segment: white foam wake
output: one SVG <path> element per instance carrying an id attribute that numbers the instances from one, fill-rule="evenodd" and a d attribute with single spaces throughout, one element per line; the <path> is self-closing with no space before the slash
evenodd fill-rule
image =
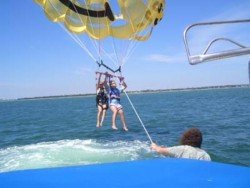
<path id="1" fill-rule="evenodd" d="M 152 153 L 147 142 L 136 141 L 124 142 L 126 141 L 106 142 L 99 142 L 95 140 L 60 140 L 62 141 L 50 142 L 46 142 L 23 146 L 17 147 L 12 147 L 0 150 L 0 172 L 3 172 L 15 170 L 43 168 L 64 166 L 77 165 L 81 165 L 112 162 L 125 161 L 141 159 L 154 157 L 154 153 Z"/>

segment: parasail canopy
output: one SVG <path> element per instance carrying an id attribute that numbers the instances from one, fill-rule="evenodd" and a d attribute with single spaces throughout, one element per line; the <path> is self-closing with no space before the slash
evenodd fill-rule
<path id="1" fill-rule="evenodd" d="M 109 36 L 121 39 L 131 39 L 141 41 L 147 40 L 151 35 L 153 27 L 157 25 L 159 21 L 163 18 L 163 11 L 165 7 L 165 0 L 115 0 L 111 1 L 105 0 L 33 0 L 37 3 L 44 9 L 46 15 L 51 21 L 64 23 L 65 26 L 70 32 L 78 34 L 85 33 L 91 37 L 98 40 Z M 116 3 L 118 6 L 118 14 L 117 12 Z"/>

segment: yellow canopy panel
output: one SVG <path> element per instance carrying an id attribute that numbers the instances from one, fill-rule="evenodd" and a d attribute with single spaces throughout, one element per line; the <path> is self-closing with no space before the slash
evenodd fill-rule
<path id="1" fill-rule="evenodd" d="M 112 4 L 107 0 L 33 0 L 43 8 L 48 19 L 54 22 L 62 22 L 70 32 L 79 34 L 84 33 L 95 39 L 102 39 L 109 36 L 122 39 L 147 40 L 151 35 L 153 27 L 157 25 L 159 21 L 163 18 L 163 11 L 165 7 L 165 0 L 117 0 L 119 8 L 119 15 L 115 15 L 112 10 Z"/>

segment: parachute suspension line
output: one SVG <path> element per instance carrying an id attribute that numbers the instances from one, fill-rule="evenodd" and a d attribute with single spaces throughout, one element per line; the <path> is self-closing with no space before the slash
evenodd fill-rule
<path id="1" fill-rule="evenodd" d="M 115 66 L 117 66 L 116 63 L 115 59 L 112 57 L 111 58 L 111 54 L 110 56 L 102 47 L 101 50 L 103 53 L 104 51 L 104 55 L 105 55 L 112 61 Z"/>
<path id="2" fill-rule="evenodd" d="M 129 59 L 132 55 L 136 49 L 139 43 L 140 42 L 136 41 L 133 46 L 132 46 L 130 51 L 127 56 L 126 59 Z M 150 33 L 151 31 L 152 33 L 153 27 L 152 25 Z"/>
<path id="3" fill-rule="evenodd" d="M 76 34 L 73 34 L 68 31 L 68 30 L 63 27 L 62 23 L 58 22 L 57 22 L 60 27 L 76 42 L 83 50 L 85 50 L 86 53 L 95 61 L 97 60 L 95 59 L 93 54 L 88 50 L 86 46 L 79 38 Z M 58 13 L 59 13 L 55 6 L 52 4 L 50 0 L 49 1 L 49 2 L 56 11 Z M 45 11 L 44 7 L 42 7 L 43 11 Z"/>
<path id="4" fill-rule="evenodd" d="M 79 37 L 74 34 L 71 33 L 60 24 L 59 24 L 64 31 L 65 29 L 66 34 L 67 32 L 68 34 L 81 48 L 85 50 L 85 51 L 94 61 L 95 62 L 97 61 L 93 54 L 89 51 L 85 44 L 79 39 Z"/>
<path id="5" fill-rule="evenodd" d="M 105 48 L 101 48 L 101 49 L 105 54 L 112 62 L 114 66 L 118 66 L 116 62 L 115 58 L 113 58 L 110 54 L 109 56 L 109 52 L 108 54 L 104 49 Z M 108 18 L 105 18 L 106 22 L 107 26 L 108 24 Z"/>
<path id="6" fill-rule="evenodd" d="M 96 41 L 89 36 L 88 37 L 91 42 L 93 46 L 96 51 L 97 55 L 98 53 L 98 46 Z M 80 19 L 81 23 L 84 24 L 82 18 L 81 18 L 79 13 L 76 7 L 75 8 L 75 4 L 73 4 L 74 9 L 75 9 L 79 19 Z M 87 17 L 91 24 L 92 26 L 92 20 L 91 22 L 90 16 L 88 16 Z M 89 15 L 89 9 L 87 9 L 87 14 Z M 84 1 L 86 5 L 87 8 L 87 5 L 86 0 L 84 0 Z M 92 31 L 93 33 L 93 29 L 92 27 Z"/>
<path id="7" fill-rule="evenodd" d="M 123 59 L 123 64 L 120 66 L 123 67 L 125 62 L 127 62 L 127 61 L 131 56 L 136 48 L 138 44 L 138 40 L 131 40 L 131 43 L 130 41 L 129 46 L 125 57 L 123 57 L 124 61 Z M 144 15 L 141 20 L 140 23 L 142 23 L 146 17 L 146 15 Z M 129 17 L 130 23 L 133 28 L 131 17 L 130 19 L 130 15 Z M 135 34 L 139 31 L 139 27 L 137 25 L 137 28 Z M 150 6 L 149 2 L 147 5 L 147 9 L 149 9 L 149 4 Z"/>
<path id="8" fill-rule="evenodd" d="M 101 52 L 105 53 L 104 54 L 104 56 L 106 56 L 112 61 L 115 66 L 117 66 L 117 64 L 114 58 L 111 57 L 105 50 L 101 45 L 101 41 L 100 38 L 98 42 L 99 44 L 99 61 L 96 61 L 96 64 L 97 62 L 99 68 L 97 69 L 100 70 L 101 66 L 102 66 L 114 73 L 119 71 L 119 72 L 121 71 L 120 67 L 116 70 L 115 70 L 111 68 L 105 64 L 103 62 L 101 56 Z M 100 20 L 98 20 L 99 24 L 99 37 L 100 35 Z M 108 24 L 108 18 L 105 18 L 105 19 Z"/>
<path id="9" fill-rule="evenodd" d="M 108 54 L 102 46 L 99 46 L 100 53 L 103 52 L 105 56 L 107 56 L 112 62 L 115 66 L 117 66 L 116 63 L 115 59 L 110 56 L 109 53 Z M 107 17 L 103 19 L 107 20 L 106 21 L 107 26 L 108 24 L 108 18 Z M 99 36 L 100 34 L 100 21 L 99 23 Z M 101 64 L 104 64 L 102 60 L 100 59 Z M 112 69 L 111 71 L 113 72 L 115 70 Z M 116 70 L 120 70 L 120 66 L 119 68 Z M 101 40 L 98 41 L 101 43 Z M 100 68 L 100 65 L 99 66 Z"/>
<path id="10" fill-rule="evenodd" d="M 116 67 L 116 62 L 114 58 L 112 57 L 110 56 L 112 55 L 108 55 L 110 54 L 106 52 L 104 48 L 100 45 L 99 47 L 100 53 L 103 52 L 103 55 L 108 57 L 113 63 Z M 107 23 L 108 23 L 108 18 L 105 18 Z M 101 40 L 98 41 L 101 43 Z M 101 62 L 101 58 L 99 61 Z"/>
<path id="11" fill-rule="evenodd" d="M 99 49 L 99 60 L 100 62 L 102 58 L 101 57 L 101 40 L 98 40 L 99 47 L 98 51 Z M 100 36 L 100 20 L 98 18 L 98 24 L 99 22 L 98 26 L 99 24 L 99 38 Z"/>
<path id="12" fill-rule="evenodd" d="M 104 52 L 104 55 L 108 56 L 114 64 L 116 63 L 114 59 L 112 59 L 112 58 L 101 46 L 100 44 L 101 42 L 99 38 L 99 48 L 96 41 L 89 36 L 88 35 L 89 40 L 93 43 L 92 44 L 94 47 L 96 51 L 99 56 L 99 60 L 100 62 L 102 58 L 101 57 L 101 52 Z M 88 17 L 88 19 L 91 24 L 92 26 L 93 24 L 91 20 L 90 17 Z M 79 15 L 78 13 L 79 20 L 80 18 L 82 25 L 83 23 L 83 22 L 80 16 Z M 99 36 L 100 34 L 100 20 L 98 20 L 99 22 Z M 86 0 L 84 0 L 84 1 L 87 7 L 87 3 Z M 89 14 L 89 9 L 87 9 L 87 12 L 89 16 Z M 93 28 L 92 27 L 92 32 L 94 32 Z M 75 8 L 75 4 L 74 7 L 76 11 L 77 9 Z M 107 17 L 106 20 L 108 20 Z M 99 67 L 100 69 L 100 64 Z M 95 62 L 97 62 L 96 60 Z"/>
<path id="13" fill-rule="evenodd" d="M 101 57 L 101 52 L 104 52 L 104 55 L 108 56 L 111 60 L 114 64 L 115 62 L 114 58 L 113 60 L 112 58 L 101 46 L 101 44 L 100 46 L 101 41 L 102 40 L 98 39 L 99 41 L 99 45 L 98 47 L 98 43 L 93 39 L 89 36 L 88 36 L 90 40 L 95 48 L 97 52 L 98 55 L 99 53 L 99 60 L 100 62 L 102 58 Z M 90 16 L 87 17 L 89 18 L 88 19 L 91 24 L 92 25 L 93 25 L 92 20 L 91 22 Z M 98 18 L 99 26 L 99 36 L 100 34 L 100 21 Z M 79 15 L 78 13 L 78 15 L 81 20 L 82 24 L 83 24 L 81 17 Z M 84 0 L 84 1 L 87 7 L 87 3 L 86 0 Z M 93 34 L 94 32 L 93 27 L 91 27 Z M 87 9 L 87 12 L 88 14 L 89 15 L 89 9 Z M 108 17 L 104 18 L 107 20 L 108 20 Z"/>
<path id="14" fill-rule="evenodd" d="M 89 40 L 93 43 L 92 44 L 94 47 L 96 51 L 99 56 L 99 61 L 101 61 L 101 49 L 104 53 L 104 54 L 110 58 L 114 65 L 118 67 L 119 65 L 119 68 L 117 70 L 121 69 L 120 68 L 119 64 L 119 59 L 117 53 L 114 43 L 114 39 L 112 36 L 113 44 L 113 48 L 115 52 L 117 60 L 117 64 L 116 61 L 102 48 L 101 47 L 100 42 L 100 38 L 99 41 L 99 48 L 97 42 L 89 36 L 88 35 Z M 84 24 L 81 17 L 80 16 L 74 4 L 73 3 L 74 8 L 76 11 L 78 16 L 81 21 L 82 24 Z M 88 17 L 89 18 L 87 18 L 92 26 L 93 24 L 89 16 Z M 88 5 L 87 3 L 86 0 L 84 0 L 84 1 L 86 5 L 87 7 Z M 89 9 L 87 9 L 87 14 L 89 15 Z M 99 65 L 99 69 L 101 65 L 106 65 L 102 63 Z M 109 71 L 110 69 L 113 73 L 114 70 L 109 68 Z M 99 34 L 100 32 L 100 24 L 99 25 Z M 94 32 L 93 28 L 91 27 L 92 28 L 92 32 Z M 95 62 L 97 62 L 96 59 Z M 55 8 L 54 5 L 53 7 Z M 79 40 L 81 41 L 80 38 Z M 98 21 L 100 22 L 100 20 Z M 107 21 L 107 18 L 106 19 Z"/>
<path id="15" fill-rule="evenodd" d="M 102 53 L 101 48 L 101 43 L 102 45 L 100 38 L 100 28 L 101 30 L 100 23 L 100 19 L 99 19 L 98 20 L 98 27 L 99 25 L 98 29 L 99 35 L 98 45 L 99 43 L 99 63 L 102 59 L 102 55 L 100 54 L 102 54 L 101 51 Z M 97 12 L 97 17 L 99 18 L 99 17 L 98 13 Z M 100 70 L 100 65 L 99 68 Z M 86 3 L 86 0 L 85 1 Z"/>
<path id="16" fill-rule="evenodd" d="M 115 57 L 117 57 L 113 60 L 115 61 L 112 61 L 115 66 L 120 67 L 119 64 L 119 60 L 118 55 L 116 49 L 115 40 L 114 42 L 114 37 L 110 37 L 112 38 L 112 42 L 113 52 L 115 53 Z M 112 30 L 111 31 L 112 33 Z"/>
<path id="17" fill-rule="evenodd" d="M 105 66 L 106 68 L 114 73 L 119 72 L 121 73 L 121 66 L 119 64 L 119 60 L 118 55 L 116 49 L 114 38 L 112 36 L 112 43 L 113 51 L 115 52 L 116 60 L 112 61 L 114 65 L 115 66 L 119 68 L 116 70 L 114 70 L 106 66 Z M 106 64 L 102 64 L 104 65 Z"/>
<path id="18" fill-rule="evenodd" d="M 138 40 L 135 44 L 134 42 L 134 46 L 133 44 L 132 47 L 129 49 L 127 54 L 125 58 L 124 56 L 125 61 L 124 59 L 125 62 L 129 60 L 128 59 L 132 56 L 138 45 Z M 122 64 L 122 66 L 123 66 L 123 65 Z"/>
<path id="19" fill-rule="evenodd" d="M 124 56 L 124 61 L 122 62 L 127 62 L 133 54 L 137 47 L 139 43 L 138 41 L 134 41 L 129 44 L 132 44 L 128 47 L 129 49 L 127 51 L 125 58 Z M 124 65 L 125 64 L 120 65 L 123 67 Z"/>
<path id="20" fill-rule="evenodd" d="M 108 56 L 108 54 L 102 47 L 101 49 L 100 41 L 99 39 L 99 44 L 93 39 L 89 36 L 88 37 L 96 51 L 99 57 L 99 61 L 101 61 L 102 57 L 101 59 L 101 51 L 104 52 L 105 56 L 106 55 L 114 62 L 110 56 Z M 75 7 L 75 5 L 73 5 L 76 11 L 78 14 L 79 19 L 80 19 L 82 24 L 84 24 L 76 8 Z M 88 18 L 88 19 L 91 24 L 92 26 L 93 24 L 91 20 L 89 16 Z M 87 9 L 87 14 L 89 15 L 89 9 Z M 87 7 L 87 3 L 86 0 L 84 0 L 84 1 Z M 100 32 L 100 23 L 99 25 L 99 34 Z M 93 28 L 92 27 L 92 32 L 94 32 Z M 97 62 L 97 60 L 94 61 Z M 100 66 L 99 67 L 100 69 Z"/>
<path id="21" fill-rule="evenodd" d="M 116 62 L 117 60 L 116 66 L 119 66 L 120 58 L 119 60 L 118 54 L 116 48 L 115 42 L 113 37 L 112 36 L 112 41 L 113 51 L 115 52 L 116 58 Z"/>
<path id="22" fill-rule="evenodd" d="M 137 47 L 139 43 L 138 40 L 134 40 L 131 46 L 130 45 L 130 49 L 128 51 L 130 52 L 128 52 L 126 57 L 125 58 L 125 59 L 129 59 L 134 52 Z M 151 27 L 151 31 L 152 33 L 152 29 Z"/>
<path id="23" fill-rule="evenodd" d="M 128 40 L 131 40 L 130 43 L 129 41 L 126 47 L 122 56 L 122 62 L 121 66 L 122 66 L 126 63 L 124 62 L 128 62 L 127 61 L 125 57 L 128 55 L 129 51 L 128 50 L 130 45 L 132 41 L 132 40 L 131 39 Z M 129 22 L 133 30 L 134 31 L 135 31 L 134 24 L 133 26 L 132 20 L 129 13 L 128 13 L 127 9 L 125 9 L 127 14 L 129 18 Z"/>
<path id="24" fill-rule="evenodd" d="M 85 52 L 95 61 L 93 62 L 98 62 L 98 61 L 86 46 L 86 44 L 84 44 L 82 40 L 74 33 L 69 32 L 68 30 L 64 28 L 62 24 L 58 22 L 58 23 L 63 30 L 78 44 L 81 48 L 85 50 Z M 92 43 L 92 44 L 97 52 L 98 54 L 97 46 L 95 41 L 89 37 L 89 39 Z M 59 15 L 59 13 L 57 9 L 50 0 L 49 1 L 49 2 Z M 109 58 L 114 62 L 114 61 L 104 49 L 101 50 L 107 55 L 108 55 Z M 80 16 L 78 14 L 79 20 L 80 18 L 82 25 L 83 23 L 83 22 Z M 100 53 L 99 52 L 99 57 L 101 60 L 100 56 Z M 85 4 L 86 4 L 86 0 L 85 0 Z M 98 51 L 100 52 L 100 50 Z M 43 9 L 44 11 L 44 8 Z M 77 9 L 76 10 L 77 12 Z M 90 21 L 91 23 L 91 20 Z M 99 67 L 100 69 L 100 66 Z"/>
<path id="25" fill-rule="evenodd" d="M 138 43 L 138 41 L 136 42 L 132 42 L 134 43 L 130 46 L 129 47 L 128 51 L 125 57 L 124 56 L 125 61 L 124 59 L 125 62 L 128 61 L 128 60 L 132 55 L 137 47 Z"/>

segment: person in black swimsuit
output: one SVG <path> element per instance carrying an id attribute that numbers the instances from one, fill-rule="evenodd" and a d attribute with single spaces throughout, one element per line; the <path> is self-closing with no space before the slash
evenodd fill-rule
<path id="1" fill-rule="evenodd" d="M 108 95 L 106 90 L 104 86 L 105 82 L 104 84 L 105 80 L 103 83 L 98 84 L 97 91 L 96 100 L 96 104 L 98 108 L 97 119 L 97 123 L 96 127 L 101 127 L 105 118 L 107 109 L 108 109 Z"/>

